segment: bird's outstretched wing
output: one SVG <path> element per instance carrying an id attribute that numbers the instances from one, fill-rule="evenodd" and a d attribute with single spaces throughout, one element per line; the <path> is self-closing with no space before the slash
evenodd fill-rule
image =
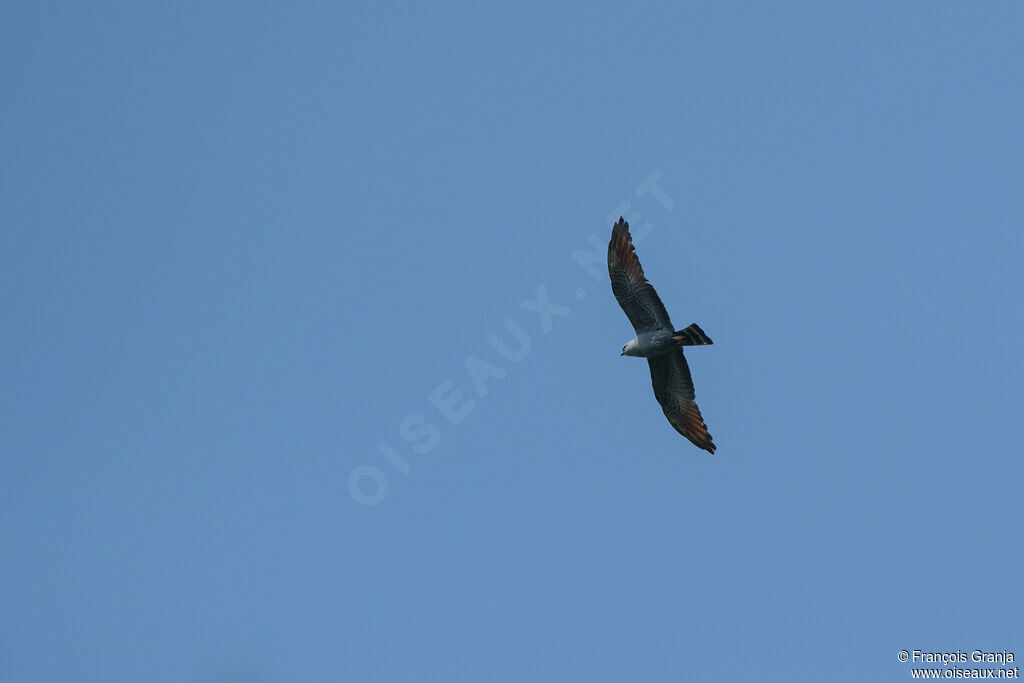
<path id="1" fill-rule="evenodd" d="M 714 454 L 716 447 L 707 429 L 695 400 L 695 393 L 688 365 L 681 348 L 665 354 L 648 358 L 654 393 L 668 420 L 676 430 L 698 447 Z"/>
<path id="2" fill-rule="evenodd" d="M 628 224 L 621 216 L 613 229 L 608 251 L 608 268 L 614 295 L 637 333 L 659 329 L 673 329 L 668 313 L 653 287 L 646 279 L 633 246 Z"/>

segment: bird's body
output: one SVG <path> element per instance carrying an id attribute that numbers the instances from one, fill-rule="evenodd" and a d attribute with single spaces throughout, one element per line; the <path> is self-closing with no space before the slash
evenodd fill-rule
<path id="1" fill-rule="evenodd" d="M 675 330 L 664 306 L 653 287 L 646 279 L 634 250 L 628 225 L 621 217 L 613 228 L 608 254 L 608 268 L 614 295 L 634 328 L 637 336 L 623 347 L 622 355 L 644 357 L 648 359 L 655 396 L 667 418 L 674 428 L 698 447 L 714 454 L 716 448 L 695 402 L 695 394 L 689 369 L 681 347 L 689 345 L 707 345 L 713 343 L 696 323 L 682 330 Z"/>
<path id="2" fill-rule="evenodd" d="M 648 358 L 660 355 L 678 347 L 678 343 L 674 342 L 674 332 L 669 329 L 656 329 L 640 333 L 623 347 L 622 355 Z"/>

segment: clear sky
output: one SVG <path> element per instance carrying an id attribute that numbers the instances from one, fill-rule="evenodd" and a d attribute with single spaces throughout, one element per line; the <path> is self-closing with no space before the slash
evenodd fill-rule
<path id="1" fill-rule="evenodd" d="M 1 25 L 0 412 L 0 681 L 34 681 L 910 681 L 898 651 L 1009 650 L 1024 660 L 1022 363 L 1024 265 L 1024 6 L 1013 2 L 553 4 L 395 3 L 5 3 Z M 641 261 L 679 328 L 696 320 L 716 344 L 687 351 L 700 406 L 719 449 L 712 457 L 673 432 L 654 399 L 645 361 L 618 356 L 633 331 L 612 296 L 602 261 L 613 218 L 631 220 Z"/>

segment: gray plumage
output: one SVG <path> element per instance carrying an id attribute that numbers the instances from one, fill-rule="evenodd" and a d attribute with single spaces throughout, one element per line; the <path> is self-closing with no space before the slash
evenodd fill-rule
<path id="1" fill-rule="evenodd" d="M 608 267 L 613 293 L 633 327 L 637 336 L 623 347 L 622 355 L 645 357 L 648 361 L 654 394 L 668 420 L 676 430 L 697 446 L 713 454 L 716 448 L 695 402 L 695 393 L 689 368 L 682 349 L 683 345 L 704 345 L 713 343 L 695 323 L 681 331 L 675 331 L 665 307 L 653 286 L 647 281 L 634 250 L 628 224 L 621 217 L 613 228 L 608 253 Z"/>

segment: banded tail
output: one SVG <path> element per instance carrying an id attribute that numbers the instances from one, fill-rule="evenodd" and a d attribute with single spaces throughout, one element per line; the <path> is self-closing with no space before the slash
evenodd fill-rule
<path id="1" fill-rule="evenodd" d="M 679 331 L 674 332 L 673 340 L 681 346 L 694 345 L 710 345 L 714 343 L 695 322 L 684 329 Z"/>

